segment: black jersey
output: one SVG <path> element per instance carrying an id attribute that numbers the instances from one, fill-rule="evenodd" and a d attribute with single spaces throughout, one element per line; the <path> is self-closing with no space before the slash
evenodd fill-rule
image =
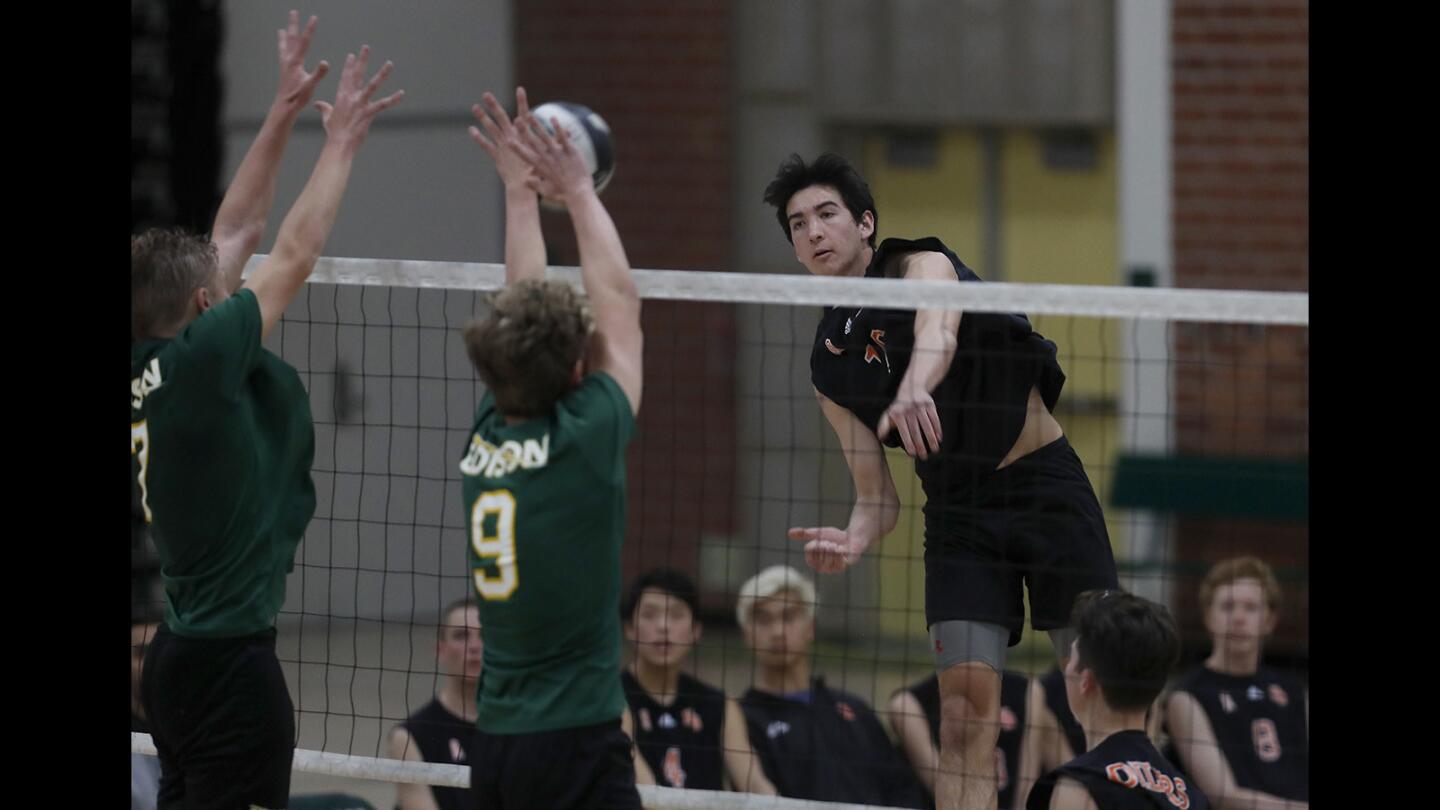
<path id="1" fill-rule="evenodd" d="M 1204 710 L 1237 786 L 1291 800 L 1308 801 L 1308 735 L 1304 690 L 1299 683 L 1262 666 L 1253 676 L 1223 675 L 1202 665 L 1180 680 L 1174 689 L 1191 694 Z M 1189 769 L 1186 762 L 1176 761 L 1183 768 Z"/>
<path id="2" fill-rule="evenodd" d="M 1083 729 L 1074 715 L 1069 705 L 1065 687 L 1065 677 L 1063 671 L 1055 667 L 1040 677 L 1046 705 L 1057 719 L 1060 728 L 1073 753 L 1077 756 L 1084 753 L 1086 749 L 1086 737 Z"/>
<path id="3" fill-rule="evenodd" d="M 822 679 L 815 678 L 806 702 L 750 688 L 740 699 L 750 739 L 767 777 L 783 797 L 900 807 L 926 807 L 923 789 L 906 761 L 895 748 L 871 708 L 857 696 L 827 688 Z"/>
<path id="4" fill-rule="evenodd" d="M 1003 670 L 1001 688 L 1000 731 L 997 741 L 996 757 L 998 803 L 1000 807 L 1012 807 L 1019 766 L 1019 760 L 1025 729 L 1028 677 L 1018 673 Z M 940 717 L 940 696 L 937 676 L 932 676 L 906 688 L 921 705 L 926 717 L 932 743 L 939 747 Z"/>
<path id="5" fill-rule="evenodd" d="M 1046 406 L 1053 411 L 1065 379 L 1056 358 L 1056 345 L 1034 331 L 1023 314 L 965 312 L 960 320 L 954 357 L 944 378 L 932 393 L 941 422 L 943 438 L 940 453 L 914 463 L 927 495 L 926 515 L 931 516 L 931 502 L 939 509 L 938 495 L 958 495 L 978 471 L 994 470 L 1013 446 L 1025 422 L 1030 388 L 1037 385 Z M 811 357 L 812 382 L 823 395 L 850 411 L 872 431 L 893 400 L 913 350 L 915 311 L 859 307 L 827 307 L 818 325 Z M 875 252 L 865 277 L 884 278 L 887 263 L 904 254 L 921 251 L 940 252 L 949 259 L 960 282 L 980 282 L 980 278 L 937 238 L 929 237 L 916 240 L 885 239 Z M 897 430 L 885 439 L 889 447 L 901 446 Z"/>
<path id="6" fill-rule="evenodd" d="M 710 790 L 724 790 L 722 778 L 724 770 L 722 733 L 726 697 L 723 692 L 685 674 L 680 674 L 676 697 L 669 705 L 661 705 L 649 695 L 630 671 L 622 671 L 622 683 L 633 720 L 634 741 L 661 786 Z"/>
<path id="7" fill-rule="evenodd" d="M 1094 748 L 1038 779 L 1027 800 L 1026 810 L 1048 810 L 1053 792 L 1061 776 L 1073 778 L 1083 785 L 1101 810 L 1209 810 L 1209 802 L 1201 790 L 1183 777 L 1175 766 L 1162 756 L 1142 730 L 1127 730 L 1114 733 Z"/>
<path id="8" fill-rule="evenodd" d="M 446 763 L 470 767 L 469 754 L 475 734 L 475 724 L 453 714 L 435 698 L 400 724 L 414 739 L 425 762 Z M 430 786 L 432 793 L 441 810 L 470 810 L 473 803 L 465 789 L 438 786 Z"/>

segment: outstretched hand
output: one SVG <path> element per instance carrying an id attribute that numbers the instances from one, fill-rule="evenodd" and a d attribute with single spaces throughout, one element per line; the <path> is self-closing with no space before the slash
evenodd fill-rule
<path id="1" fill-rule="evenodd" d="M 902 390 L 879 420 L 876 431 L 877 437 L 883 442 L 892 428 L 898 430 L 903 447 L 910 456 L 926 460 L 930 453 L 939 453 L 943 435 L 937 410 L 933 399 L 927 391 L 918 388 L 908 392 L 904 391 L 902 385 Z"/>
<path id="2" fill-rule="evenodd" d="M 788 530 L 789 539 L 805 542 L 805 557 L 808 564 L 819 573 L 840 573 L 858 561 L 868 544 L 846 531 L 833 527 L 795 527 Z"/>
<path id="3" fill-rule="evenodd" d="M 298 111 L 302 109 L 309 103 L 320 80 L 328 73 L 329 63 L 321 59 L 313 73 L 307 72 L 304 65 L 306 53 L 314 34 L 318 18 L 312 15 L 302 32 L 299 26 L 298 11 L 291 10 L 288 27 L 277 30 L 280 67 L 280 79 L 276 97 L 277 102 Z"/>
<path id="4" fill-rule="evenodd" d="M 368 83 L 364 78 L 369 54 L 369 45 L 363 45 L 358 60 L 354 53 L 348 54 L 333 105 L 322 101 L 316 102 L 316 107 L 320 110 L 329 141 L 356 148 L 362 143 L 374 118 L 379 112 L 395 105 L 404 98 L 404 90 L 399 90 L 377 101 L 369 100 L 394 68 L 393 62 L 387 61 Z"/>
<path id="5" fill-rule="evenodd" d="M 549 131 L 532 113 L 527 113 L 516 122 L 527 151 L 524 155 L 534 171 L 534 175 L 529 182 L 530 187 L 543 195 L 564 202 L 588 189 L 593 193 L 594 187 L 593 177 L 583 158 L 572 142 L 568 133 L 555 118 L 551 118 Z"/>
<path id="6" fill-rule="evenodd" d="M 537 177 L 531 166 L 537 159 L 524 140 L 519 127 L 526 124 L 534 125 L 524 87 L 516 87 L 516 117 L 513 122 L 492 94 L 487 91 L 483 96 L 483 104 L 472 105 L 472 113 L 485 132 L 473 125 L 468 128 L 469 136 L 483 148 L 493 161 L 506 189 L 541 187 L 540 194 L 551 196 L 554 191 L 544 179 Z"/>

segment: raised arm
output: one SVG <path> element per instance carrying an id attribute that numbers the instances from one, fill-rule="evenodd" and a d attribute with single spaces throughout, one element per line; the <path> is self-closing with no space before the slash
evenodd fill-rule
<path id="1" fill-rule="evenodd" d="M 777 790 L 764 774 L 763 767 L 749 740 L 746 722 L 737 700 L 726 697 L 722 744 L 724 748 L 724 760 L 727 773 L 735 791 L 764 795 L 777 795 Z"/>
<path id="2" fill-rule="evenodd" d="M 278 29 L 280 73 L 278 89 L 259 132 L 240 164 L 225 194 L 212 227 L 211 237 L 217 248 L 222 285 L 228 293 L 239 289 L 241 272 L 263 237 L 275 193 L 276 177 L 290 134 L 299 115 L 309 104 L 317 84 L 328 73 L 329 63 L 321 59 L 314 73 L 308 73 L 304 67 L 305 55 L 314 33 L 318 19 L 312 15 L 302 32 L 297 11 L 291 10 L 287 28 Z"/>
<path id="3" fill-rule="evenodd" d="M 1209 720 L 1200 704 L 1187 692 L 1177 691 L 1171 694 L 1167 704 L 1166 719 L 1171 732 L 1171 739 L 1184 764 L 1184 769 L 1210 800 L 1211 808 L 1221 810 L 1308 810 L 1309 802 L 1284 799 L 1265 793 L 1240 787 L 1236 782 Z"/>
<path id="4" fill-rule="evenodd" d="M 282 223 L 274 249 L 247 281 L 245 286 L 253 290 L 259 302 L 262 319 L 262 335 L 268 335 L 313 269 L 331 232 L 355 157 L 376 114 L 400 101 L 404 94 L 403 89 L 375 102 L 370 99 L 394 67 L 388 61 L 368 83 L 364 78 L 370 49 L 364 45 L 358 58 L 353 54 L 348 55 L 340 80 L 334 105 L 318 101 L 327 137 L 311 177 Z"/>
<path id="5" fill-rule="evenodd" d="M 909 366 L 898 387 L 896 397 L 877 425 L 877 435 L 883 440 L 892 428 L 898 431 L 907 454 L 926 460 L 931 452 L 938 452 L 943 436 L 938 414 L 931 393 L 944 377 L 954 356 L 962 312 L 952 310 L 918 309 L 914 323 L 914 343 Z M 949 280 L 958 282 L 953 265 L 942 253 L 926 251 L 903 257 L 903 278 L 919 280 Z"/>
<path id="6" fill-rule="evenodd" d="M 596 330 L 589 367 L 609 373 L 627 395 L 633 411 L 638 413 L 642 393 L 643 367 L 643 336 L 640 319 L 640 300 L 622 242 L 610 216 L 595 192 L 592 175 L 564 129 L 555 121 L 551 122 L 559 138 L 532 124 L 534 115 L 521 119 L 518 129 L 528 148 L 536 176 L 533 186 L 537 191 L 548 187 L 567 207 L 575 229 L 579 249 L 583 283 L 591 305 Z"/>
<path id="7" fill-rule="evenodd" d="M 523 155 L 527 152 L 515 123 L 532 120 L 524 87 L 516 87 L 516 122 L 512 121 L 491 93 L 484 93 L 483 104 L 472 105 L 472 113 L 485 132 L 475 126 L 469 126 L 469 134 L 490 156 L 504 185 L 506 219 L 505 250 L 506 284 L 512 284 L 520 280 L 544 278 L 546 264 L 546 253 L 542 234 L 536 188 L 540 181 Z"/>
<path id="8" fill-rule="evenodd" d="M 833 527 L 794 527 L 787 532 L 790 539 L 805 542 L 806 563 L 821 573 L 838 573 L 856 562 L 871 543 L 882 538 L 892 530 L 898 521 L 899 502 L 882 446 L 876 436 L 848 410 L 834 403 L 816 390 L 815 394 L 825 415 L 841 444 L 856 492 L 856 498 L 847 527 L 843 530 Z"/>

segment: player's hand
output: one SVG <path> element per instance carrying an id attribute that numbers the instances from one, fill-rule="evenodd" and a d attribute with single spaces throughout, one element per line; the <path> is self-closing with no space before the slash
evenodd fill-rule
<path id="1" fill-rule="evenodd" d="M 369 45 L 363 45 L 358 58 L 352 53 L 347 55 L 333 106 L 320 100 L 315 106 L 320 110 L 328 141 L 357 150 L 363 141 L 374 118 L 379 112 L 395 105 L 404 98 L 404 90 L 399 90 L 377 101 L 371 101 L 372 96 L 393 70 L 393 62 L 387 61 L 368 82 L 364 79 L 369 53 Z"/>
<path id="2" fill-rule="evenodd" d="M 908 390 L 903 389 L 878 421 L 876 434 L 883 442 L 892 428 L 898 431 L 903 447 L 910 456 L 924 459 L 939 451 L 943 436 L 936 406 L 930 394 L 921 387 Z"/>
<path id="3" fill-rule="evenodd" d="M 516 123 L 528 151 L 525 156 L 530 162 L 535 175 L 530 182 L 531 187 L 542 195 L 566 202 L 578 194 L 594 193 L 593 177 L 580 154 L 571 141 L 568 133 L 553 117 L 549 123 L 554 134 L 539 123 L 532 113 L 528 113 Z"/>
<path id="4" fill-rule="evenodd" d="M 280 78 L 275 102 L 298 112 L 308 105 L 320 80 L 328 73 L 329 66 L 327 61 L 321 60 L 313 73 L 307 72 L 304 65 L 306 52 L 313 37 L 318 18 L 312 15 L 302 32 L 299 26 L 298 11 L 291 10 L 288 27 L 277 30 L 280 67 Z"/>
<path id="5" fill-rule="evenodd" d="M 523 87 L 516 87 L 516 117 L 514 123 L 492 94 L 488 92 L 483 95 L 483 104 L 472 105 L 472 113 L 481 127 L 470 126 L 468 130 L 470 135 L 490 156 L 506 188 L 511 189 L 532 187 L 535 174 L 531 167 L 536 158 L 524 141 L 517 125 L 532 119 L 526 93 Z M 547 188 L 540 193 L 548 195 L 552 190 Z"/>
<path id="6" fill-rule="evenodd" d="M 795 527 L 788 530 L 789 539 L 805 542 L 805 558 L 810 567 L 821 573 L 840 573 L 859 560 L 869 543 L 847 531 L 832 527 Z"/>

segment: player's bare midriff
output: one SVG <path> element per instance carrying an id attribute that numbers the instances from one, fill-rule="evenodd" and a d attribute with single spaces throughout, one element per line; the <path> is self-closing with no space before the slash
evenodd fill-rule
<path id="1" fill-rule="evenodd" d="M 996 469 L 1001 469 L 1021 458 L 1055 441 L 1063 436 L 1063 430 L 1044 404 L 1037 387 L 1032 386 L 1027 403 L 1027 415 L 1020 434 L 1015 443 Z"/>

